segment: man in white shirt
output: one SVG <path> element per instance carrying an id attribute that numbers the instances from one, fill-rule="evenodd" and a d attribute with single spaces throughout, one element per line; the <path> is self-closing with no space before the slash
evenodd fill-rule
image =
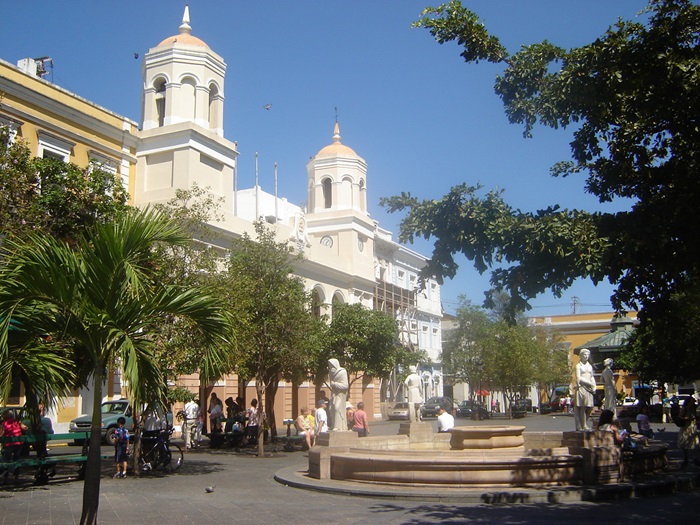
<path id="1" fill-rule="evenodd" d="M 186 448 L 187 449 L 198 446 L 198 437 L 201 441 L 201 410 L 197 400 L 191 400 L 184 406 L 185 419 L 183 427 L 183 431 Z M 193 437 L 196 443 L 190 442 Z M 196 431 L 192 432 L 193 427 Z"/>
<path id="2" fill-rule="evenodd" d="M 314 435 L 317 436 L 322 432 L 328 432 L 328 418 L 327 413 L 325 409 L 327 405 L 327 400 L 322 399 L 317 402 L 317 408 L 315 416 L 315 424 Z"/>
<path id="3" fill-rule="evenodd" d="M 446 432 L 453 428 L 455 425 L 454 417 L 449 413 L 445 409 L 443 406 L 439 406 L 438 411 L 437 424 L 438 428 L 438 432 Z"/>

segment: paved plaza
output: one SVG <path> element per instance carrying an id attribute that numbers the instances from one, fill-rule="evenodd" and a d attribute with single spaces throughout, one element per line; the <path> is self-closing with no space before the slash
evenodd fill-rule
<path id="1" fill-rule="evenodd" d="M 700 499 L 699 490 L 629 500 L 548 504 L 485 504 L 472 502 L 407 499 L 400 494 L 378 494 L 374 497 L 332 494 L 290 487 L 274 480 L 278 472 L 305 469 L 308 455 L 303 451 L 286 452 L 273 445 L 268 447 L 269 457 L 257 458 L 254 450 L 204 449 L 186 454 L 184 465 L 176 474 L 166 475 L 154 473 L 123 479 L 111 479 L 113 465 L 104 462 L 98 523 L 106 524 L 228 524 L 407 524 L 437 523 L 448 524 L 556 524 L 579 525 L 601 522 L 608 524 L 627 524 L 696 523 Z M 7 486 L 0 489 L 0 525 L 68 525 L 78 523 L 82 504 L 82 481 L 54 480 L 47 486 L 35 487 L 31 485 L 30 473 L 25 473 L 19 486 Z M 530 430 L 570 430 L 573 424 L 571 416 L 529 415 L 512 423 L 525 424 Z M 372 425 L 372 433 L 380 435 L 396 434 L 399 422 L 380 422 Z M 675 444 L 676 429 L 671 425 L 654 425 L 655 429 L 667 428 L 657 436 Z M 671 469 L 678 469 L 678 453 L 671 450 Z M 694 467 L 679 475 L 697 478 L 700 471 Z M 458 419 L 458 424 L 489 424 Z M 205 489 L 212 486 L 215 490 L 209 494 Z"/>

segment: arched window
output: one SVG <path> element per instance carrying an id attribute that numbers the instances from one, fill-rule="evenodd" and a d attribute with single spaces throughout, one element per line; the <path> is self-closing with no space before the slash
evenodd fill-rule
<path id="1" fill-rule="evenodd" d="M 332 303 L 332 318 L 335 314 L 335 309 L 337 305 L 345 304 L 345 300 L 340 292 L 336 292 L 333 296 Z"/>
<path id="2" fill-rule="evenodd" d="M 182 80 L 181 90 L 182 96 L 182 116 L 189 121 L 194 121 L 196 117 L 196 84 L 194 78 L 189 77 Z"/>
<path id="3" fill-rule="evenodd" d="M 320 318 L 322 314 L 323 299 L 320 294 L 318 289 L 314 289 L 312 292 L 312 313 L 316 318 Z"/>
<path id="4" fill-rule="evenodd" d="M 212 83 L 209 87 L 208 114 L 209 127 L 213 129 L 221 127 L 219 117 L 220 113 L 219 108 L 219 91 L 217 86 Z"/>
<path id="5" fill-rule="evenodd" d="M 324 206 L 327 210 L 332 207 L 332 184 L 330 178 L 323 179 L 322 185 L 324 201 Z"/>
<path id="6" fill-rule="evenodd" d="M 166 107 L 166 82 L 164 78 L 160 78 L 155 81 L 154 86 L 156 93 L 155 100 L 156 108 L 156 112 L 158 120 L 158 126 L 160 127 L 164 126 L 165 115 Z"/>

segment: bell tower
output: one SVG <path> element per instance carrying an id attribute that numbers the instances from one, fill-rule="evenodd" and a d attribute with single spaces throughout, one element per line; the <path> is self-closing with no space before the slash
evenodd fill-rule
<path id="1" fill-rule="evenodd" d="M 367 163 L 351 148 L 342 144 L 338 122 L 336 120 L 331 144 L 321 149 L 307 164 L 308 182 L 308 195 L 309 213 L 337 212 L 342 210 L 358 212 L 367 216 L 366 180 L 367 170 Z"/>
<path id="2" fill-rule="evenodd" d="M 134 204 L 143 205 L 171 200 L 178 189 L 190 190 L 195 184 L 201 188 L 208 188 L 213 197 L 224 198 L 223 215 L 230 216 L 233 211 L 233 183 L 238 153 L 236 143 L 224 139 L 224 81 L 227 64 L 204 41 L 192 35 L 189 9 L 186 5 L 178 33 L 165 39 L 146 53 L 142 67 L 143 90 L 142 103 L 142 129 L 139 133 L 140 141 L 137 151 L 137 174 L 133 190 Z"/>
<path id="3" fill-rule="evenodd" d="M 189 7 L 186 6 L 178 34 L 167 38 L 146 53 L 142 68 L 143 85 L 142 108 L 143 120 L 141 129 L 146 130 L 184 122 L 191 122 L 212 131 L 218 135 L 223 136 L 224 79 L 227 65 L 220 56 L 210 49 L 206 43 L 193 35 L 190 23 Z"/>

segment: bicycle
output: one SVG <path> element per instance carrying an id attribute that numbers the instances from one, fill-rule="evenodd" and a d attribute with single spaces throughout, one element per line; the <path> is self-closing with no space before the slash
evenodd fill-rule
<path id="1" fill-rule="evenodd" d="M 183 462 L 184 456 L 181 448 L 177 445 L 170 443 L 170 437 L 174 431 L 173 426 L 159 432 L 154 437 L 142 437 L 141 442 L 141 454 L 139 460 L 139 465 L 142 470 L 156 470 L 162 467 L 164 471 L 174 472 L 178 470 Z"/>

